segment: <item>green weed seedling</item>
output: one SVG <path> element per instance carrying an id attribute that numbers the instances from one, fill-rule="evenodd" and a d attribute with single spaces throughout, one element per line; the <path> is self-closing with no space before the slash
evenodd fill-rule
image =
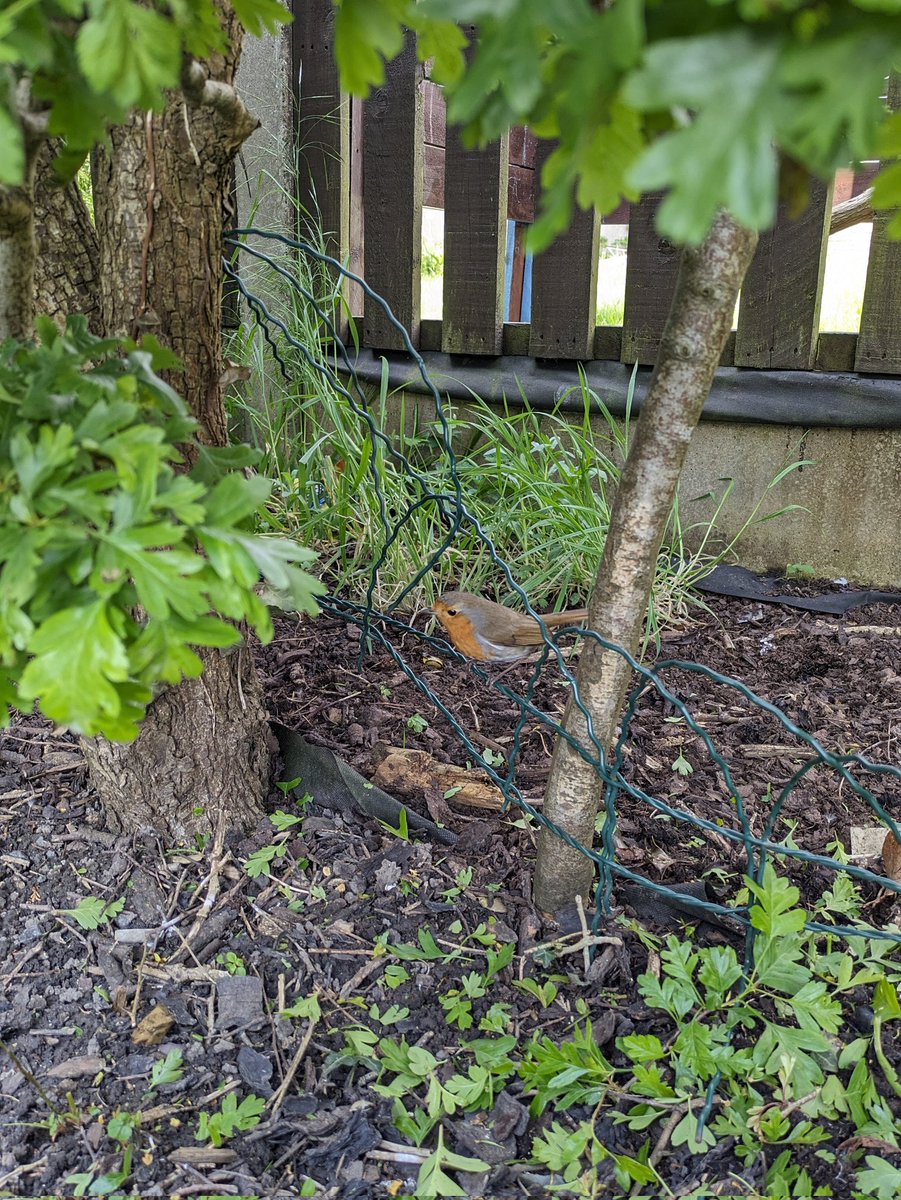
<path id="1" fill-rule="evenodd" d="M 151 1071 L 150 1079 L 147 1091 L 148 1095 L 158 1088 L 178 1082 L 183 1076 L 183 1055 L 181 1049 L 175 1048 L 167 1053 L 165 1057 L 154 1062 Z"/>
<path id="2" fill-rule="evenodd" d="M 401 805 L 398 820 L 398 826 L 394 827 L 387 821 L 379 820 L 379 824 L 383 826 L 386 830 L 403 841 L 410 841 L 408 818 L 406 809 Z"/>
<path id="3" fill-rule="evenodd" d="M 216 957 L 216 962 L 224 967 L 229 974 L 235 976 L 246 976 L 247 972 L 246 965 L 243 959 L 236 953 L 232 951 L 228 951 L 220 953 Z"/>
<path id="4" fill-rule="evenodd" d="M 580 1197 L 598 1197 L 610 1195 L 610 1189 L 599 1178 L 599 1165 L 608 1160 L 612 1161 L 616 1180 L 621 1196 L 633 1196 L 638 1200 L 638 1186 L 652 1184 L 660 1190 L 657 1195 L 673 1196 L 655 1169 L 646 1160 L 650 1148 L 647 1142 L 643 1148 L 642 1157 L 637 1158 L 623 1154 L 614 1154 L 599 1141 L 594 1130 L 594 1122 L 583 1120 L 573 1129 L 567 1129 L 555 1120 L 544 1133 L 533 1139 L 532 1152 L 534 1159 L 562 1178 L 562 1184 L 555 1185 L 553 1190 Z"/>
<path id="5" fill-rule="evenodd" d="M 122 1110 L 116 1110 L 110 1118 L 106 1128 L 107 1136 L 117 1144 L 121 1157 L 119 1170 L 97 1175 L 97 1168 L 92 1166 L 88 1171 L 70 1174 L 65 1181 L 73 1186 L 73 1195 L 79 1197 L 87 1195 L 94 1196 L 110 1195 L 118 1192 L 131 1176 L 134 1151 L 134 1139 L 140 1127 L 139 1115 Z"/>
<path id="6" fill-rule="evenodd" d="M 121 912 L 125 905 L 125 898 L 109 901 L 93 896 L 88 896 L 75 908 L 54 910 L 55 915 L 64 915 L 72 917 L 81 928 L 87 930 L 94 930 L 108 923 Z"/>
<path id="7" fill-rule="evenodd" d="M 208 1141 L 215 1147 L 220 1147 L 239 1132 L 246 1132 L 256 1127 L 266 1106 L 266 1100 L 251 1093 L 239 1104 L 233 1092 L 224 1097 L 218 1111 L 211 1113 L 201 1112 L 199 1116 L 199 1124 L 194 1136 L 197 1141 L 204 1142 Z"/>
<path id="8" fill-rule="evenodd" d="M 288 841 L 292 832 L 302 826 L 303 815 L 290 814 L 280 809 L 269 815 L 269 820 L 279 835 L 274 842 L 257 849 L 244 860 L 244 869 L 250 878 L 271 877 L 273 866 L 277 860 L 285 858 L 288 851 Z M 296 802 L 304 808 L 312 801 L 312 796 L 306 795 Z M 295 864 L 303 870 L 310 864 L 305 860 L 301 860 Z M 277 786 L 287 789 L 294 787 L 297 781 L 291 783 Z"/>
<path id="9" fill-rule="evenodd" d="M 417 1180 L 415 1194 L 418 1200 L 432 1200 L 432 1198 L 465 1196 L 467 1192 L 446 1173 L 446 1169 L 469 1172 L 481 1172 L 490 1170 L 489 1164 L 479 1159 L 460 1155 L 446 1149 L 443 1142 L 443 1130 L 439 1124 L 438 1131 L 438 1144 L 433 1154 L 422 1163 Z"/>

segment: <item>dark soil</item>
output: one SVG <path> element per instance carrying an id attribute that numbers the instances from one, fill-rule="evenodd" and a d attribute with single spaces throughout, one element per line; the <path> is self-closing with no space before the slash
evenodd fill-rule
<path id="1" fill-rule="evenodd" d="M 470 934 L 484 926 L 516 954 L 475 1009 L 477 1023 L 492 1002 L 505 1002 L 520 1040 L 540 1031 L 558 1042 L 573 1030 L 576 999 L 585 1000 L 598 1042 L 614 1057 L 613 1038 L 630 1031 L 667 1034 L 667 1020 L 639 1001 L 634 982 L 649 960 L 641 941 L 612 920 L 599 931 L 617 934 L 586 971 L 582 954 L 559 954 L 550 970 L 564 977 L 557 1000 L 544 1010 L 511 980 L 542 973 L 531 950 L 562 932 L 529 904 L 535 832 L 510 814 L 465 808 L 435 789 L 410 804 L 459 834 L 455 847 L 402 841 L 372 820 L 310 806 L 266 874 L 252 879 L 242 866 L 254 851 L 279 839 L 271 823 L 215 852 L 162 847 L 155 838 L 112 835 L 85 779 L 76 741 L 33 717 L 22 717 L 0 736 L 0 1035 L 16 1059 L 0 1051 L 0 1195 L 66 1195 L 123 1165 L 109 1122 L 116 1109 L 140 1116 L 129 1180 L 109 1185 L 116 1194 L 296 1197 L 306 1175 L 321 1182 L 320 1195 L 356 1198 L 409 1194 L 422 1157 L 391 1123 L 392 1100 L 373 1090 L 376 1072 L 341 1061 L 342 1031 L 361 1024 L 426 1047 L 436 1055 L 485 1033 L 450 1029 L 438 999 L 487 956 Z M 735 600 L 713 600 L 711 614 L 665 639 L 660 657 L 690 659 L 740 679 L 833 751 L 898 765 L 901 723 L 901 607 L 875 606 L 838 619 Z M 359 663 L 359 630 L 338 616 L 281 625 L 277 640 L 259 654 L 273 715 L 314 742 L 328 746 L 369 777 L 384 745 L 423 749 L 437 760 L 465 765 L 469 758 L 454 729 L 385 651 L 377 648 Z M 630 871 L 672 886 L 705 882 L 713 899 L 730 899 L 746 866 L 743 846 L 721 832 L 738 827 L 736 803 L 700 738 L 661 695 L 649 690 L 638 703 L 623 767 L 629 782 L 672 807 L 713 823 L 706 831 L 624 795 L 619 801 L 618 857 Z M 762 833 L 778 793 L 810 753 L 798 738 L 736 691 L 681 667 L 664 674 L 727 761 L 754 833 Z M 492 682 L 406 633 L 396 644 L 478 746 L 500 754 L 510 750 L 519 710 Z M 866 801 L 831 770 L 817 767 L 789 795 L 771 835 L 819 854 L 875 819 Z M 529 1118 L 527 1094 L 505 1092 L 491 1119 L 500 1153 L 488 1178 L 460 1173 L 459 1181 L 485 1197 L 546 1196 L 550 1176 L 527 1161 L 533 1136 L 552 1117 Z M 759 1184 L 765 1164 L 748 1169 L 722 1145 L 704 1157 L 665 1147 L 658 1167 L 677 1196 L 709 1183 L 712 1194 L 752 1195 L 752 1190 L 717 1191 L 733 1174 Z M 215 1149 L 195 1138 L 201 1112 L 215 1112 L 230 1093 L 269 1099 L 259 1124 Z M 375 939 L 414 943 L 426 927 L 444 950 L 467 943 L 467 953 L 455 959 L 407 963 L 409 979 L 390 989 Z M 526 798 L 541 798 L 553 739 L 536 719 L 524 727 L 516 779 Z M 112 922 L 90 931 L 64 913 L 89 896 L 126 902 Z M 651 928 L 680 923 L 674 911 L 619 889 L 616 911 L 640 915 Z M 443 1122 L 448 1144 L 461 1155 L 486 1154 L 474 1119 L 459 1115 Z M 555 668 L 546 667 L 536 688 L 535 705 L 558 716 L 568 694 Z M 851 1197 L 852 1175 L 798 1151 L 817 1183 L 829 1183 L 836 1197 Z M 174 1019 L 157 1046 L 134 1043 L 135 1025 L 161 1003 Z M 824 867 L 785 863 L 808 900 L 832 883 Z M 857 774 L 888 809 L 901 818 L 901 792 L 894 777 Z M 173 1048 L 183 1053 L 183 1078 L 150 1090 L 151 1067 Z M 281 1009 L 315 993 L 322 1009 L 318 1022 L 278 1015 Z M 894 901 L 867 884 L 874 924 L 898 919 Z M 603 1119 L 606 1145 L 633 1152 L 642 1140 Z M 408 1008 L 400 1023 L 382 1028 L 370 1006 Z M 527 665 L 506 672 L 498 684 L 515 690 L 531 677 Z M 711 925 L 701 936 L 740 943 L 729 930 Z M 290 809 L 293 802 L 275 789 L 270 807 Z M 461 889 L 457 876 L 468 867 L 473 878 Z M 837 1125 L 836 1146 L 849 1131 Z"/>

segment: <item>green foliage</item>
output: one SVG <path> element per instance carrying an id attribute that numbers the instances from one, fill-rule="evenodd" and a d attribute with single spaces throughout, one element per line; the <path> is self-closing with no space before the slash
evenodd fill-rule
<path id="1" fill-rule="evenodd" d="M 148 1091 L 151 1092 L 157 1088 L 178 1082 L 184 1076 L 183 1063 L 183 1055 L 181 1049 L 175 1048 L 167 1053 L 165 1057 L 156 1061 L 152 1067 Z"/>
<path id="2" fill-rule="evenodd" d="M 794 0 L 686 0 L 678 5 L 642 0 L 615 0 L 602 6 L 576 0 L 537 5 L 531 0 L 340 0 L 335 49 L 344 85 L 363 94 L 384 80 L 383 58 L 400 51 L 403 23 L 416 30 L 421 58 L 434 56 L 433 77 L 446 86 L 449 121 L 461 125 L 468 145 L 483 145 L 518 123 L 559 141 L 542 172 L 542 210 L 531 236 L 534 249 L 545 247 L 570 221 L 574 203 L 610 212 L 620 201 L 657 188 L 669 191 L 658 217 L 659 230 L 677 242 L 698 243 L 721 207 L 745 224 L 761 230 L 773 222 L 778 192 L 780 152 L 823 178 L 848 162 L 877 157 L 888 122 L 879 98 L 886 75 L 901 62 L 901 29 L 897 0 L 849 0 L 840 4 L 800 5 Z M 889 208 L 901 204 L 901 173 L 888 169 L 877 184 L 877 203 Z M 459 22 L 477 26 L 477 49 L 467 67 Z"/>
<path id="3" fill-rule="evenodd" d="M 367 591 L 372 563 L 385 550 L 373 600 L 384 608 L 410 583 L 410 562 L 422 563 L 424 550 L 442 545 L 448 526 L 436 500 L 423 499 L 426 492 L 453 499 L 455 482 L 437 424 L 422 419 L 420 408 L 382 388 L 368 407 L 377 427 L 391 431 L 395 454 L 371 434 L 367 423 L 324 378 L 288 348 L 284 349 L 293 385 L 268 396 L 263 409 L 241 408 L 240 417 L 251 423 L 251 437 L 265 455 L 260 468 L 277 479 L 268 507 L 269 523 L 308 544 L 319 546 L 336 589 Z M 506 561 L 518 564 L 516 574 L 535 605 L 575 604 L 591 590 L 603 552 L 614 494 L 628 447 L 631 417 L 616 418 L 583 378 L 551 413 L 530 409 L 527 396 L 512 398 L 509 405 L 494 407 L 476 397 L 449 409 L 458 475 L 469 511 Z M 679 499 L 673 509 L 659 558 L 648 618 L 648 638 L 699 602 L 691 585 L 735 549 L 746 529 L 790 510 L 764 507 L 772 490 L 792 470 L 804 464 L 797 462 L 780 471 L 750 512 L 743 528 L 728 542 L 717 537 L 717 519 L 735 485 L 724 479 L 722 494 Z M 493 593 L 498 572 L 476 527 L 465 521 L 439 561 L 404 604 L 429 604 L 449 586 L 490 594 L 504 603 L 512 599 L 509 593 Z M 323 332 L 309 306 L 300 306 L 290 317 L 291 332 L 305 346 L 317 345 Z M 260 336 L 247 330 L 248 340 L 231 344 L 229 355 L 262 370 Z M 323 282 L 301 263 L 301 280 L 329 308 Z M 402 518 L 396 535 L 387 540 L 381 498 L 386 511 Z M 404 455 L 421 477 L 417 482 L 399 456 Z"/>
<path id="4" fill-rule="evenodd" d="M 234 622 L 247 621 L 265 641 L 272 636 L 271 616 L 255 588 L 261 576 L 301 611 L 314 612 L 322 586 L 299 567 L 316 556 L 292 542 L 254 535 L 253 523 L 271 488 L 267 480 L 226 470 L 252 462 L 255 456 L 247 446 L 220 451 L 194 443 L 196 425 L 181 400 L 154 372 L 175 361 L 152 340 L 129 345 L 123 358 L 116 342 L 92 337 L 83 318 L 73 316 L 63 334 L 48 319 L 40 323 L 40 344 L 6 343 L 0 352 L 0 665 L 0 714 L 7 720 L 11 705 L 28 712 L 35 701 L 48 717 L 85 734 L 132 740 L 157 686 L 201 674 L 202 664 L 193 646 L 226 647 L 241 640 Z M 193 444 L 198 456 L 193 470 L 179 473 L 183 446 Z"/>
<path id="5" fill-rule="evenodd" d="M 65 138 L 65 148 L 57 164 L 65 178 L 74 175 L 89 150 L 106 135 L 108 125 L 122 122 L 132 108 L 157 109 L 163 105 L 166 90 L 178 86 L 184 53 L 201 58 L 224 48 L 225 41 L 214 0 L 164 0 L 152 6 L 132 0 L 35 0 L 8 5 L 0 19 L 0 183 L 21 183 L 24 167 L 24 134 L 17 102 L 17 83 L 29 78 L 33 100 L 48 111 L 48 133 Z M 235 0 L 234 10 L 250 33 L 272 32 L 291 17 L 279 0 Z"/>
<path id="6" fill-rule="evenodd" d="M 613 1068 L 596 1043 L 589 1023 L 581 1027 L 576 1027 L 572 1039 L 558 1043 L 547 1037 L 536 1038 L 527 1048 L 525 1056 L 520 1066 L 520 1074 L 527 1087 L 535 1092 L 530 1111 L 539 1116 L 550 1104 L 559 1111 L 577 1104 L 597 1104 L 604 1096 L 614 1073 Z"/>
<path id="7" fill-rule="evenodd" d="M 72 917 L 81 928 L 87 930 L 94 930 L 106 924 L 123 910 L 125 903 L 124 898 L 108 901 L 103 900 L 99 897 L 89 896 L 80 902 L 76 908 L 59 910 L 64 914 Z"/>
<path id="8" fill-rule="evenodd" d="M 250 1093 L 239 1105 L 235 1093 L 229 1093 L 223 1100 L 219 1110 L 213 1113 L 201 1112 L 195 1139 L 202 1142 L 208 1141 L 217 1148 L 237 1133 L 251 1130 L 256 1127 L 266 1106 L 266 1100 Z"/>
<path id="9" fill-rule="evenodd" d="M 439 1126 L 437 1146 L 433 1154 L 424 1161 L 420 1169 L 416 1185 L 415 1195 L 420 1200 L 430 1200 L 437 1197 L 465 1197 L 470 1193 L 446 1174 L 446 1169 L 469 1172 L 482 1172 L 490 1170 L 490 1164 L 477 1158 L 460 1155 L 449 1150 L 444 1146 L 442 1126 Z"/>

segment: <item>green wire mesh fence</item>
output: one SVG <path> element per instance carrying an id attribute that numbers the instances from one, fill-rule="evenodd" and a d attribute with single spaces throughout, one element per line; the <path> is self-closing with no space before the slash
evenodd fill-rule
<path id="1" fill-rule="evenodd" d="M 500 574 L 531 616 L 538 617 L 509 565 L 469 509 L 458 471 L 448 410 L 422 358 L 384 300 L 359 277 L 309 243 L 258 228 L 235 229 L 226 236 L 229 245 L 272 271 L 315 315 L 326 335 L 320 345 L 304 345 L 262 298 L 249 289 L 231 262 L 224 269 L 247 305 L 286 380 L 291 380 L 290 357 L 296 354 L 341 397 L 381 449 L 408 478 L 412 492 L 403 512 L 389 512 L 381 485 L 377 454 L 369 455 L 369 468 L 380 503 L 381 551 L 372 564 L 366 596 L 358 602 L 336 595 L 327 596 L 322 607 L 361 628 L 361 654 L 372 641 L 382 646 L 415 687 L 448 720 L 468 758 L 480 767 L 502 792 L 506 806 L 515 805 L 595 863 L 598 873 L 595 926 L 611 911 L 614 880 L 625 880 L 704 916 L 733 921 L 746 928 L 746 971 L 751 966 L 754 934 L 747 905 L 720 904 L 678 891 L 638 874 L 617 860 L 615 841 L 621 799 L 626 796 L 688 828 L 710 831 L 743 847 L 748 875 L 761 883 L 766 865 L 773 855 L 841 873 L 901 893 L 901 886 L 864 868 L 775 840 L 776 825 L 790 795 L 812 769 L 824 766 L 866 803 L 877 817 L 901 842 L 901 832 L 887 808 L 859 776 L 892 781 L 901 800 L 901 768 L 853 754 L 833 754 L 777 707 L 739 681 L 700 664 L 677 659 L 660 660 L 651 669 L 589 628 L 571 631 L 624 657 L 637 678 L 627 700 L 617 741 L 609 754 L 593 733 L 591 718 L 565 654 L 544 630 L 545 643 L 522 691 L 515 691 L 478 663 L 468 663 L 471 670 L 519 708 L 506 766 L 490 761 L 422 674 L 399 649 L 395 637 L 412 634 L 434 652 L 466 661 L 450 644 L 411 626 L 396 614 L 405 600 L 463 532 L 478 538 Z M 378 423 L 348 347 L 339 335 L 333 312 L 321 303 L 295 272 L 256 243 L 268 243 L 312 261 L 359 285 L 368 302 L 382 307 L 420 373 L 422 391 L 434 402 L 440 449 L 447 465 L 448 490 L 436 491 Z M 684 700 L 664 680 L 672 670 L 694 673 L 732 691 L 774 719 L 805 747 L 806 758 L 775 796 L 762 831 L 756 834 L 729 764 Z M 625 778 L 624 761 L 640 699 L 653 688 L 703 745 L 734 805 L 735 827 L 710 822 Z M 577 842 L 523 797 L 516 778 L 523 733 L 529 720 L 536 720 L 555 737 L 564 737 L 597 773 L 603 787 L 605 815 L 597 848 Z M 437 506 L 445 531 L 437 545 L 425 548 L 407 586 L 381 611 L 375 602 L 379 573 L 404 524 L 425 505 Z M 537 702 L 536 691 L 541 672 L 551 656 L 587 723 L 588 743 L 577 743 Z M 836 925 L 810 920 L 807 927 L 814 932 L 901 940 L 899 933 L 864 925 Z"/>

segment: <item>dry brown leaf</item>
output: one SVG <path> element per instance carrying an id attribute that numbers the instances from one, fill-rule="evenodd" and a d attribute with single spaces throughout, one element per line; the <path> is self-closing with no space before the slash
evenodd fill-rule
<path id="1" fill-rule="evenodd" d="M 162 1042 L 169 1031 L 175 1024 L 175 1018 L 164 1004 L 158 1003 L 154 1008 L 150 1010 L 134 1029 L 132 1035 L 132 1040 L 136 1045 L 155 1046 Z"/>

